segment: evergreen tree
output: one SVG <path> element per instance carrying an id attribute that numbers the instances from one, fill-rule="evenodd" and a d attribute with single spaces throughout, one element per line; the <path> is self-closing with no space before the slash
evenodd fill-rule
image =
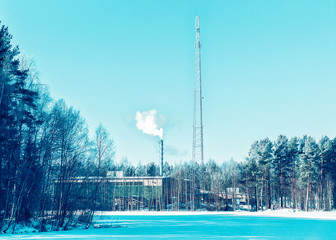
<path id="1" fill-rule="evenodd" d="M 19 47 L 12 47 L 11 42 L 12 37 L 8 32 L 8 28 L 4 26 L 0 24 L 0 213 L 0 228 L 2 228 L 5 218 L 9 218 L 9 223 L 6 231 L 14 224 L 13 231 L 18 220 L 24 218 L 21 214 L 23 209 L 27 209 L 25 205 L 28 201 L 24 199 L 31 190 L 28 186 L 27 180 L 32 176 L 37 173 L 31 170 L 38 170 L 38 162 L 36 158 L 35 148 L 37 143 L 32 137 L 38 125 L 37 119 L 34 115 L 38 94 L 36 91 L 29 89 L 28 83 L 28 69 L 22 69 L 19 60 Z"/>
<path id="2" fill-rule="evenodd" d="M 336 208 L 336 136 L 335 138 L 331 140 L 332 145 L 332 149 L 330 162 L 328 162 L 328 165 L 327 170 L 329 174 L 333 184 L 333 188 L 332 195 L 333 202 L 332 206 L 335 210 Z"/>
<path id="3" fill-rule="evenodd" d="M 271 181 L 271 170 L 270 172 L 272 161 L 274 156 L 273 147 L 273 143 L 267 138 L 266 138 L 262 140 L 261 139 L 259 149 L 260 158 L 259 163 L 261 167 L 262 171 L 261 190 L 261 196 L 263 196 L 263 190 L 264 188 L 265 196 L 265 204 L 266 208 L 271 208 L 271 189 L 270 185 Z"/>
<path id="4" fill-rule="evenodd" d="M 274 156 L 272 164 L 273 166 L 274 178 L 275 182 L 278 187 L 277 191 L 277 195 L 280 200 L 280 207 L 283 208 L 284 206 L 284 198 L 286 193 L 287 187 L 288 185 L 289 187 L 290 171 L 290 162 L 288 146 L 288 139 L 285 135 L 282 135 L 278 136 L 277 140 L 274 144 Z"/>
<path id="5" fill-rule="evenodd" d="M 246 168 L 247 166 L 247 177 L 248 187 L 251 194 L 250 196 L 251 198 L 254 194 L 254 198 L 249 201 L 252 206 L 252 201 L 253 203 L 255 211 L 258 211 L 259 207 L 258 194 L 259 182 L 259 177 L 261 174 L 261 170 L 258 164 L 259 158 L 260 160 L 259 147 L 259 142 L 257 141 L 252 144 L 248 154 Z"/>
<path id="6" fill-rule="evenodd" d="M 288 153 L 290 168 L 291 184 L 290 182 L 291 188 L 291 197 L 292 205 L 293 209 L 295 209 L 297 205 L 297 173 L 299 157 L 299 147 L 298 138 L 296 137 L 292 137 L 288 143 Z"/>
<path id="7" fill-rule="evenodd" d="M 300 156 L 300 176 L 301 186 L 305 186 L 306 190 L 305 203 L 305 210 L 308 211 L 309 206 L 309 202 L 312 192 L 312 188 L 313 184 L 315 184 L 318 179 L 319 171 L 319 166 L 318 162 L 319 158 L 319 148 L 315 140 L 311 137 L 307 137 L 304 147 L 302 149 L 302 153 Z M 311 200 L 310 208 L 314 208 Z"/>
<path id="8" fill-rule="evenodd" d="M 325 210 L 328 204 L 326 204 L 325 200 L 327 199 L 326 192 L 326 173 L 331 172 L 327 170 L 332 160 L 332 143 L 328 137 L 324 136 L 325 137 L 322 137 L 318 144 L 319 146 L 319 154 L 320 152 L 319 159 L 319 171 L 320 169 L 319 176 L 319 208 Z"/>

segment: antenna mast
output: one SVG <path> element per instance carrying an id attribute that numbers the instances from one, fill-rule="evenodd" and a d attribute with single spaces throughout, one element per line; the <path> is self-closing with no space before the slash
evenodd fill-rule
<path id="1" fill-rule="evenodd" d="M 191 209 L 195 211 L 195 195 L 198 187 L 199 190 L 204 189 L 204 183 L 203 179 L 204 177 L 203 168 L 204 164 L 203 141 L 203 134 L 202 111 L 202 100 L 201 73 L 201 53 L 200 30 L 200 20 L 199 16 L 196 16 L 195 25 L 196 38 L 195 41 L 195 69 L 194 92 L 194 98 L 193 121 L 193 138 L 192 159 L 193 167 L 191 187 L 190 191 L 191 195 L 191 199 L 192 204 Z M 201 176 L 198 176 L 199 182 L 198 180 L 199 185 L 197 187 L 196 181 L 196 176 L 195 172 L 196 164 L 197 163 L 201 165 Z M 201 202 L 203 202 L 204 197 L 202 197 Z"/>
<path id="2" fill-rule="evenodd" d="M 203 134 L 202 111 L 202 99 L 203 99 L 202 95 L 201 74 L 201 53 L 200 30 L 200 20 L 199 16 L 196 16 L 195 25 L 196 36 L 195 45 L 195 70 L 194 93 L 194 98 L 193 121 L 193 140 L 192 159 L 194 163 L 198 163 L 203 165 L 204 161 L 203 144 Z"/>

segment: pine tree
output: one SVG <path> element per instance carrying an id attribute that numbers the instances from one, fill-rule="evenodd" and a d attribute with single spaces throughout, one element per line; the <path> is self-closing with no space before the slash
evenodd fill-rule
<path id="1" fill-rule="evenodd" d="M 318 179 L 319 171 L 319 166 L 318 162 L 319 156 L 319 148 L 315 140 L 311 137 L 307 137 L 304 147 L 302 149 L 302 153 L 300 156 L 300 177 L 301 185 L 304 186 L 304 184 L 306 189 L 305 204 L 305 210 L 308 211 L 310 197 L 312 193 L 312 185 L 315 184 Z M 311 209 L 313 207 L 311 203 L 310 205 Z"/>
<path id="2" fill-rule="evenodd" d="M 8 33 L 8 28 L 2 25 L 0 28 L 0 213 L 0 229 L 2 228 L 5 218 L 9 218 L 9 223 L 6 231 L 14 224 L 13 231 L 18 220 L 22 218 L 20 210 L 25 208 L 25 195 L 32 190 L 27 186 L 27 182 L 31 174 L 36 174 L 31 169 L 38 165 L 34 151 L 36 143 L 32 137 L 39 122 L 35 116 L 36 104 L 38 97 L 38 93 L 34 90 L 30 89 L 28 85 L 28 69 L 22 69 L 19 59 L 19 48 L 11 46 L 11 40 L 12 36 Z"/>
<path id="3" fill-rule="evenodd" d="M 265 196 L 265 204 L 266 208 L 270 209 L 271 207 L 271 190 L 270 186 L 271 178 L 271 172 L 270 170 L 272 162 L 274 156 L 273 147 L 273 143 L 267 138 L 266 138 L 262 140 L 261 139 L 259 149 L 260 158 L 259 163 L 261 167 L 262 171 L 261 190 L 261 196 L 263 195 L 262 192 L 264 188 Z"/>
<path id="4" fill-rule="evenodd" d="M 297 192 L 297 173 L 299 157 L 299 149 L 298 138 L 296 137 L 292 137 L 288 143 L 288 153 L 290 168 L 291 184 L 290 182 L 291 188 L 291 192 L 292 208 L 295 209 L 297 205 L 297 196 L 296 198 Z"/>
<path id="5" fill-rule="evenodd" d="M 275 181 L 278 187 L 278 196 L 280 199 L 280 205 L 282 209 L 284 206 L 284 199 L 286 192 L 288 184 L 289 186 L 290 172 L 290 161 L 288 147 L 288 139 L 285 135 L 281 135 L 279 136 L 278 136 L 277 140 L 274 144 L 274 153 L 273 164 L 272 162 L 273 168 Z"/>
<path id="6" fill-rule="evenodd" d="M 326 182 L 326 177 L 327 169 L 326 169 L 330 164 L 332 156 L 332 143 L 328 137 L 324 136 L 325 137 L 322 137 L 318 144 L 319 146 L 319 154 L 320 152 L 319 161 L 319 166 L 320 170 L 319 177 L 319 208 L 325 210 L 327 205 L 325 201 L 326 199 L 326 191 L 325 193 L 326 186 L 325 188 Z"/>
<path id="7" fill-rule="evenodd" d="M 250 149 L 249 152 L 247 160 L 247 180 L 249 184 L 247 188 L 251 189 L 250 192 L 253 193 L 254 197 L 254 201 L 255 211 L 258 211 L 259 207 L 258 195 L 259 183 L 261 172 L 260 166 L 258 164 L 260 158 L 259 149 L 259 142 L 257 141 L 252 144 Z"/>
<path id="8" fill-rule="evenodd" d="M 336 208 L 336 136 L 335 138 L 331 140 L 332 145 L 331 158 L 329 163 L 328 161 L 327 171 L 328 169 L 328 174 L 329 174 L 331 179 L 333 183 L 333 188 L 332 195 L 333 202 L 332 206 L 335 210 Z"/>

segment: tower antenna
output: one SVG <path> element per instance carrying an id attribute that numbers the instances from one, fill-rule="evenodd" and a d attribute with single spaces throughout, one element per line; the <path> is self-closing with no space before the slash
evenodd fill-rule
<path id="1" fill-rule="evenodd" d="M 195 69 L 194 92 L 194 97 L 193 120 L 193 137 L 192 158 L 193 168 L 191 188 L 191 200 L 193 204 L 192 206 L 192 210 L 196 209 L 195 208 L 195 193 L 197 188 L 196 184 L 195 173 L 196 163 L 200 164 L 201 168 L 201 175 L 199 179 L 199 188 L 200 190 L 204 188 L 203 179 L 203 167 L 204 163 L 203 142 L 203 135 L 202 102 L 203 98 L 202 94 L 201 73 L 201 53 L 200 30 L 200 17 L 196 15 L 195 24 L 195 31 L 196 35 L 195 44 Z M 203 202 L 203 196 L 201 200 Z"/>
<path id="2" fill-rule="evenodd" d="M 193 140 L 192 159 L 195 163 L 204 164 L 203 141 L 203 137 L 202 106 L 202 102 L 203 98 L 202 94 L 201 73 L 201 53 L 200 30 L 200 17 L 196 15 L 195 26 L 196 35 L 195 46 L 195 70 L 194 93 L 194 98 L 193 121 Z"/>

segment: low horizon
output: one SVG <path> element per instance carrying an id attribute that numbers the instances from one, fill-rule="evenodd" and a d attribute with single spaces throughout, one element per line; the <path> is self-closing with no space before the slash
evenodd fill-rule
<path id="1" fill-rule="evenodd" d="M 206 1 L 105 0 L 95 1 L 61 0 L 55 2 L 40 0 L 0 1 L 0 237 L 6 239 L 104 239 L 109 238 L 146 239 L 215 239 L 226 238 L 249 239 L 332 239 L 336 236 L 336 191 L 336 0 L 227 1 Z"/>

